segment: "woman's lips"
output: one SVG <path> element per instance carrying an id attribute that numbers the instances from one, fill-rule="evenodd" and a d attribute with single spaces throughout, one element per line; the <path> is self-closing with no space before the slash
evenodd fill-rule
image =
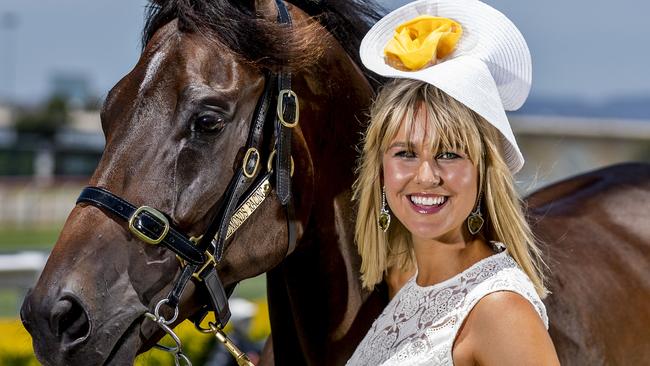
<path id="1" fill-rule="evenodd" d="M 424 201 L 421 199 L 416 199 L 412 196 L 408 196 L 408 200 L 412 208 L 417 212 L 423 214 L 433 214 L 438 212 L 445 207 L 448 201 L 448 197 L 444 196 L 438 196 L 443 198 L 442 203 L 438 204 L 425 204 L 415 203 L 414 200 L 419 201 Z M 416 196 L 419 198 L 422 196 Z"/>

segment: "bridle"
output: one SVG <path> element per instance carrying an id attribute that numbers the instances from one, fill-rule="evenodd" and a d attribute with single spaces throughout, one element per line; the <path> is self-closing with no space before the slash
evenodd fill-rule
<path id="1" fill-rule="evenodd" d="M 176 347 L 156 346 L 174 354 L 176 365 L 192 363 L 182 351 L 180 340 L 170 327 L 178 315 L 180 298 L 188 282 L 193 278 L 204 284 L 211 301 L 190 318 L 201 332 L 214 334 L 233 354 L 240 365 L 252 365 L 246 356 L 234 346 L 222 331 L 230 317 L 227 294 L 216 270 L 217 265 L 222 259 L 225 242 L 243 224 L 271 193 L 274 179 L 276 195 L 286 211 L 288 230 L 288 256 L 296 247 L 296 235 L 291 188 L 291 179 L 294 167 L 291 155 L 291 140 L 292 130 L 299 123 L 299 104 L 297 95 L 291 90 L 291 71 L 286 67 L 276 74 L 270 71 L 265 71 L 265 85 L 254 112 L 241 165 L 230 181 L 222 198 L 222 204 L 213 215 L 206 231 L 199 237 L 190 237 L 174 227 L 166 215 L 154 208 L 147 206 L 136 206 L 103 188 L 90 186 L 83 189 L 77 200 L 77 204 L 83 203 L 95 206 L 110 214 L 113 219 L 127 222 L 129 231 L 141 241 L 151 245 L 162 245 L 174 252 L 181 262 L 182 270 L 168 296 L 157 303 L 153 313 L 145 313 L 146 317 L 156 322 L 176 342 Z M 261 152 L 266 122 L 272 124 L 275 138 L 274 149 L 269 153 L 265 174 L 260 167 L 262 158 Z M 291 27 L 291 19 L 288 11 L 282 0 L 276 0 L 279 23 Z M 201 322 L 209 311 L 214 311 L 216 323 L 210 323 L 208 328 L 201 327 Z M 174 310 L 172 319 L 165 319 L 159 312 L 163 304 Z M 276 105 L 275 113 L 268 113 L 274 101 Z"/>

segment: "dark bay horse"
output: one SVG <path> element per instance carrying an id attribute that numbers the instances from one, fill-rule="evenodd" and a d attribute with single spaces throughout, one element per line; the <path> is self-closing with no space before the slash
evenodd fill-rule
<path id="1" fill-rule="evenodd" d="M 161 0 L 151 9 L 144 34 L 145 47 L 136 66 L 109 92 L 100 115 L 107 146 L 89 184 L 107 190 L 136 206 L 146 205 L 159 210 L 178 231 L 195 237 L 205 232 L 214 213 L 224 204 L 227 186 L 242 165 L 247 138 L 270 72 L 291 71 L 291 88 L 299 97 L 299 124 L 292 130 L 291 149 L 295 171 L 291 183 L 297 245 L 285 267 L 277 268 L 289 252 L 287 213 L 277 197 L 277 187 L 231 238 L 216 269 L 227 292 L 242 280 L 276 268 L 270 277 L 270 301 L 271 312 L 286 307 L 292 318 L 272 318 L 272 327 L 282 334 L 288 324 L 297 324 L 286 342 L 300 341 L 300 349 L 274 353 L 280 365 L 287 359 L 326 364 L 340 364 L 360 341 L 372 318 L 361 321 L 356 312 L 362 304 L 370 304 L 375 315 L 383 305 L 383 298 L 360 292 L 356 272 L 339 268 L 359 268 L 354 246 L 349 191 L 353 181 L 356 146 L 374 90 L 356 63 L 359 40 L 379 15 L 373 4 L 347 0 L 326 2 L 298 1 L 286 5 L 291 16 L 292 28 L 279 24 L 280 6 L 273 0 L 241 1 L 205 1 Z M 145 245 L 126 222 L 118 220 L 117 209 L 111 211 L 81 202 L 72 210 L 39 280 L 20 310 L 24 325 L 33 337 L 36 356 L 45 365 L 123 365 L 132 363 L 136 354 L 150 348 L 164 333 L 143 315 L 169 293 L 181 267 L 174 253 L 162 245 Z M 197 312 L 208 296 L 202 286 L 193 280 L 182 294 L 179 321 Z M 284 297 L 278 288 L 297 278 L 285 274 L 301 269 L 301 280 L 309 279 L 310 285 L 300 298 Z M 273 148 L 274 126 L 264 126 L 257 161 L 264 173 Z M 275 346 L 282 347 L 285 337 L 276 337 Z M 278 168 L 272 161 L 267 168 Z"/>
<path id="2" fill-rule="evenodd" d="M 552 293 L 545 301 L 550 321 L 550 333 L 563 365 L 650 365 L 650 230 L 650 164 L 623 164 L 588 173 L 551 185 L 532 194 L 527 199 L 532 227 L 535 234 L 545 245 L 547 263 L 550 268 L 549 288 Z"/>
<path id="3" fill-rule="evenodd" d="M 102 112 L 102 124 L 106 138 L 106 150 L 89 184 L 108 190 L 138 206 L 146 204 L 164 213 L 172 225 L 188 235 L 201 235 L 223 203 L 227 185 L 240 168 L 249 128 L 266 83 L 265 73 L 289 67 L 292 71 L 292 88 L 300 98 L 300 122 L 293 132 L 291 148 L 295 166 L 292 182 L 297 247 L 291 252 L 286 212 L 277 198 L 275 185 L 268 198 L 230 238 L 217 268 L 223 284 L 228 290 L 242 280 L 266 271 L 273 340 L 263 363 L 283 365 L 331 365 L 344 364 L 388 299 L 384 285 L 371 293 L 363 292 L 358 279 L 359 259 L 353 242 L 354 214 L 349 195 L 358 140 L 373 93 L 372 86 L 356 64 L 357 43 L 379 14 L 370 4 L 354 1 L 293 1 L 289 8 L 293 22 L 292 30 L 276 25 L 277 7 L 273 1 L 160 1 L 147 20 L 144 51 L 137 65 L 109 93 Z M 548 244 L 552 295 L 548 300 L 552 334 L 562 360 L 568 364 L 629 364 L 649 356 L 643 346 L 648 344 L 646 299 L 649 293 L 647 212 L 650 194 L 648 167 L 634 166 L 599 172 L 543 190 L 529 199 L 536 234 Z M 34 340 L 35 353 L 45 365 L 129 365 L 137 353 L 148 350 L 164 333 L 143 315 L 168 294 L 182 267 L 173 252 L 162 246 L 144 244 L 115 215 L 91 205 L 79 204 L 71 213 L 36 286 L 25 300 L 21 315 Z M 181 299 L 179 321 L 197 312 L 208 297 L 199 282 L 190 282 Z M 273 130 L 265 131 L 260 159 L 264 170 L 273 146 Z"/>

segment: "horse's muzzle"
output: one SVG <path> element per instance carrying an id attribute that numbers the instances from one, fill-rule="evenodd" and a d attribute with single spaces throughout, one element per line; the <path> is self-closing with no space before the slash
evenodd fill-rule
<path id="1" fill-rule="evenodd" d="M 20 315 L 24 326 L 32 336 L 36 353 L 41 356 L 46 355 L 63 355 L 72 351 L 83 344 L 91 332 L 91 325 L 87 311 L 80 300 L 72 294 L 65 294 L 59 297 L 52 303 L 44 299 L 39 300 L 33 291 L 30 291 L 26 297 L 21 308 Z"/>

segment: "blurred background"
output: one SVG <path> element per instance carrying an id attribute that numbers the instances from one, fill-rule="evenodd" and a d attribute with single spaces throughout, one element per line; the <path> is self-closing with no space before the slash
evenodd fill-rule
<path id="1" fill-rule="evenodd" d="M 34 283 L 82 186 L 86 183 L 102 153 L 104 141 L 101 131 L 98 110 L 109 89 L 132 68 L 138 59 L 145 0 L 45 0 L 1 0 L 0 5 L 0 365 L 36 364 L 31 355 L 30 341 L 17 320 L 18 309 L 27 288 Z M 489 4 L 507 14 L 520 29 L 528 42 L 534 61 L 533 90 L 523 109 L 509 116 L 527 163 L 517 177 L 520 191 L 524 193 L 570 176 L 619 162 L 632 161 L 650 162 L 650 51 L 647 45 L 650 34 L 647 21 L 650 3 L 630 0 L 620 0 L 615 4 L 589 0 L 529 2 L 510 0 L 486 0 Z M 261 341 L 268 333 L 268 317 L 266 313 L 264 278 L 258 277 L 242 284 L 236 295 L 246 300 L 232 305 L 239 310 L 239 331 L 254 341 Z M 172 358 L 163 354 L 160 361 L 153 351 L 138 362 L 149 365 L 170 364 Z M 206 364 L 219 365 L 218 356 L 203 355 Z M 392 9 L 407 2 L 386 0 L 382 3 Z"/>

